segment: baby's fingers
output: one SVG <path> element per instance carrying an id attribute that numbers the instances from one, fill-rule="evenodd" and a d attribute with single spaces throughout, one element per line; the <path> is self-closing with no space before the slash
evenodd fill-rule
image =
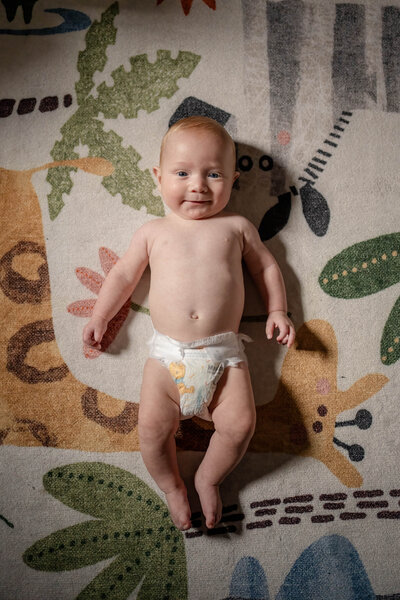
<path id="1" fill-rule="evenodd" d="M 289 348 L 293 345 L 295 338 L 295 330 L 293 326 L 289 326 L 287 333 L 283 335 L 283 336 L 282 340 L 280 335 L 276 340 L 280 343 L 287 346 Z"/>
<path id="2" fill-rule="evenodd" d="M 93 330 L 91 327 L 87 326 L 83 329 L 83 334 L 82 336 L 84 344 L 91 345 L 93 341 Z"/>
<path id="3" fill-rule="evenodd" d="M 99 340 L 98 334 L 93 326 L 89 325 L 84 328 L 83 335 L 83 342 L 87 345 L 95 348 L 100 349 L 100 345 L 98 342 L 98 338 Z"/>
<path id="4" fill-rule="evenodd" d="M 279 329 L 279 334 L 276 339 L 278 343 L 282 344 L 282 343 L 286 344 L 289 334 L 289 327 L 284 326 L 280 327 L 278 325 Z"/>
<path id="5" fill-rule="evenodd" d="M 296 335 L 294 327 L 291 326 L 290 328 L 290 332 L 288 336 L 287 345 L 288 348 L 290 348 L 293 344 L 295 340 Z"/>
<path id="6" fill-rule="evenodd" d="M 275 325 L 275 324 L 273 320 L 268 320 L 266 326 L 266 331 L 267 339 L 272 339 L 274 333 Z"/>

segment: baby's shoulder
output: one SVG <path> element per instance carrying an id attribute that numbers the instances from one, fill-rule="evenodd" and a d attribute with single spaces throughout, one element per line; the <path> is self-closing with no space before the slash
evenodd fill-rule
<path id="1" fill-rule="evenodd" d="M 244 233 L 248 230 L 256 227 L 244 216 L 237 213 L 226 211 L 225 215 L 227 219 L 226 221 L 232 229 L 236 229 L 240 233 Z"/>
<path id="2" fill-rule="evenodd" d="M 165 218 L 161 217 L 157 218 L 151 220 L 144 224 L 135 232 L 135 233 L 148 238 L 158 233 L 164 226 Z"/>
<path id="3" fill-rule="evenodd" d="M 236 234 L 242 245 L 242 252 L 247 253 L 249 248 L 254 248 L 259 246 L 262 242 L 256 226 L 252 222 L 242 215 L 233 212 L 227 214 L 232 231 Z"/>
<path id="4" fill-rule="evenodd" d="M 140 226 L 133 234 L 131 241 L 131 247 L 146 247 L 148 250 L 152 243 L 152 242 L 157 235 L 157 231 L 159 226 L 156 221 L 162 221 L 162 219 L 154 219 Z"/>

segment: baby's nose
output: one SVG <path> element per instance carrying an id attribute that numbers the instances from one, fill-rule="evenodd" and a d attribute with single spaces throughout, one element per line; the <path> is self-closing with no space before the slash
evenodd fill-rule
<path id="1" fill-rule="evenodd" d="M 201 175 L 194 175 L 192 181 L 192 191 L 198 192 L 202 192 L 207 191 L 207 182 L 205 177 Z"/>

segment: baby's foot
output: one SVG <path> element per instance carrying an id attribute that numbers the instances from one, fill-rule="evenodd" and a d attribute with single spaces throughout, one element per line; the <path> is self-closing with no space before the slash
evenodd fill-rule
<path id="1" fill-rule="evenodd" d="M 165 494 L 171 518 L 177 528 L 183 531 L 191 528 L 191 513 L 190 506 L 188 501 L 186 488 L 183 486 L 174 489 Z"/>
<path id="2" fill-rule="evenodd" d="M 219 485 L 214 485 L 209 483 L 196 474 L 195 481 L 195 487 L 200 499 L 202 509 L 206 522 L 206 526 L 210 529 L 215 527 L 221 519 L 222 515 L 222 503 L 219 491 Z"/>

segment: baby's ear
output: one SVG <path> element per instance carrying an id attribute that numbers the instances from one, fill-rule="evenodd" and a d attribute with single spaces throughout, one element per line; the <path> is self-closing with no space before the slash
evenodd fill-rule
<path id="1" fill-rule="evenodd" d="M 239 171 L 235 171 L 234 173 L 233 182 L 235 182 L 238 178 L 240 176 L 240 172 Z"/>
<path id="2" fill-rule="evenodd" d="M 161 172 L 160 167 L 156 166 L 154 167 L 153 168 L 153 172 L 157 180 L 158 186 L 159 191 L 160 191 L 161 179 Z"/>

